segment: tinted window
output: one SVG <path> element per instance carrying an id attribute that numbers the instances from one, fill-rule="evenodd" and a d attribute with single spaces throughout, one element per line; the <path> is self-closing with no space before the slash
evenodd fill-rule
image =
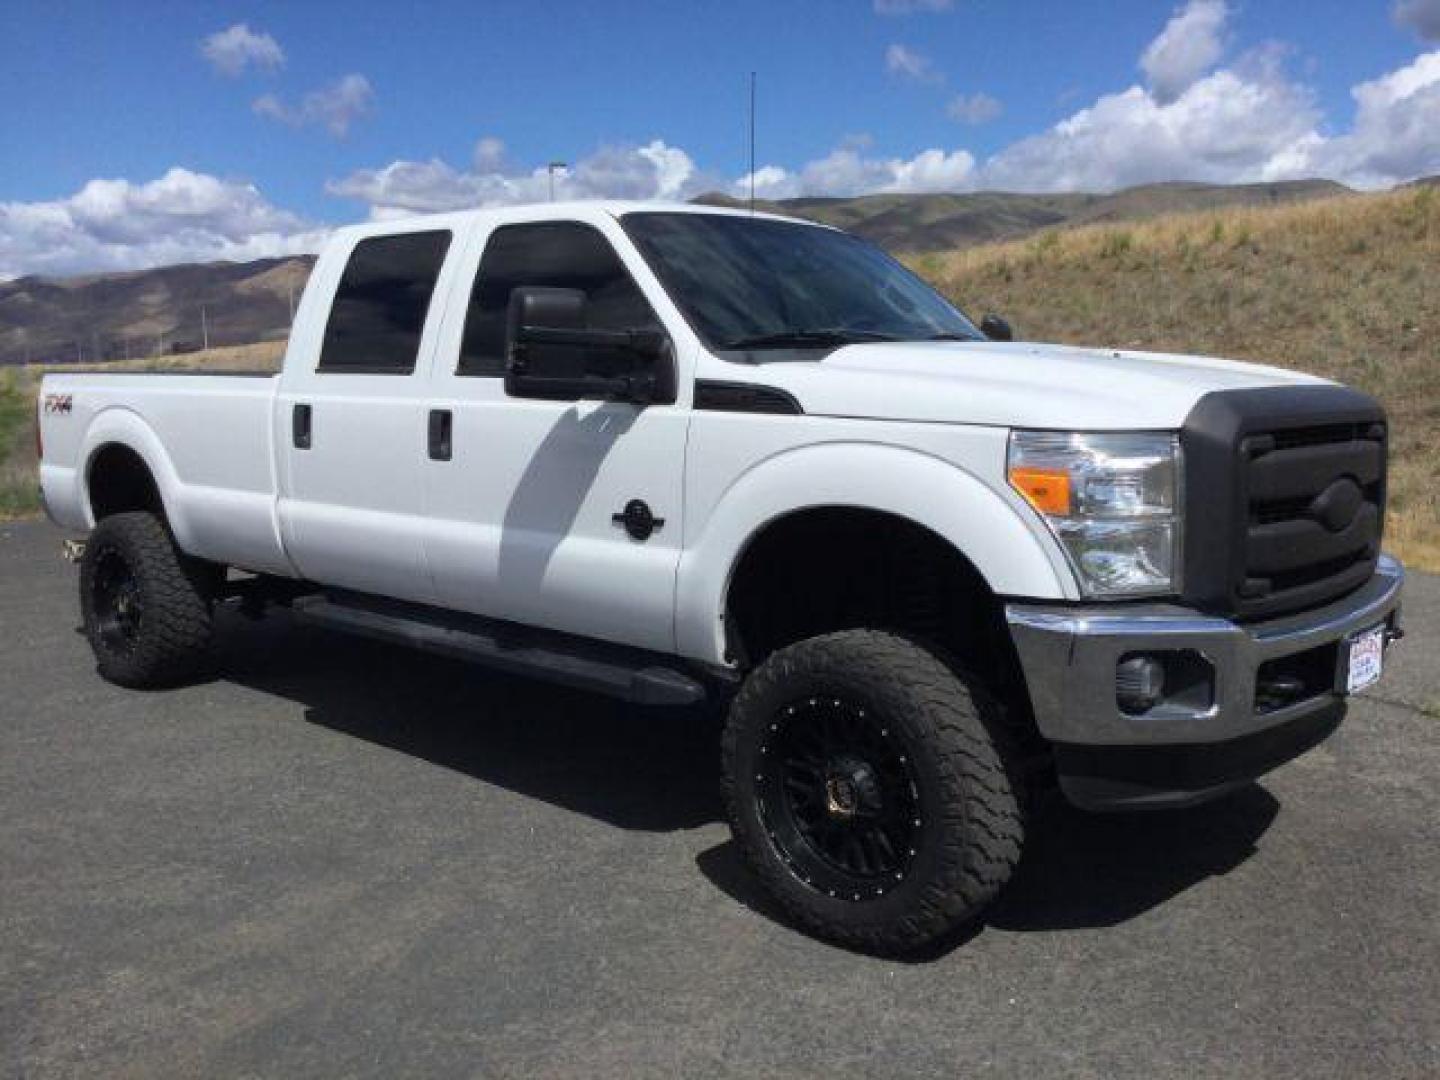
<path id="1" fill-rule="evenodd" d="M 407 374 L 413 372 L 429 303 L 452 235 L 447 231 L 432 231 L 364 239 L 355 246 L 337 290 L 327 325 L 318 370 L 332 372 L 358 372 L 380 374 Z"/>
<path id="2" fill-rule="evenodd" d="M 469 305 L 458 369 L 458 374 L 497 376 L 504 374 L 506 317 L 511 290 L 524 286 L 545 286 L 583 290 L 588 296 L 588 326 L 597 329 L 660 329 L 660 324 L 608 241 L 595 228 L 572 221 L 501 226 L 490 236 L 480 264 Z"/>
<path id="3" fill-rule="evenodd" d="M 811 340 L 816 348 L 843 343 L 885 340 L 978 339 L 982 336 L 950 303 L 879 248 L 842 232 L 803 224 L 741 216 L 688 213 L 644 212 L 625 215 L 622 224 L 664 287 L 706 343 L 717 349 L 777 350 L 776 359 Z"/>

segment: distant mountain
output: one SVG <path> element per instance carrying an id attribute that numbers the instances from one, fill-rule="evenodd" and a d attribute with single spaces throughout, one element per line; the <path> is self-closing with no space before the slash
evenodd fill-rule
<path id="1" fill-rule="evenodd" d="M 61 362 L 133 358 L 200 348 L 208 336 L 209 345 L 245 344 L 285 337 L 289 331 L 292 294 L 297 303 L 314 260 L 306 256 L 235 263 L 186 264 L 141 271 L 62 278 L 30 276 L 0 283 L 0 364 L 33 361 Z"/>
<path id="2" fill-rule="evenodd" d="M 848 198 L 800 198 L 757 202 L 756 209 L 818 221 L 848 230 L 899 253 L 921 253 L 952 249 L 990 241 L 1016 238 L 1050 227 L 1144 219 L 1170 213 L 1241 206 L 1261 206 L 1354 194 L 1348 187 L 1325 179 L 1264 184 L 1220 185 L 1192 183 L 1160 183 L 1129 188 L 1110 194 L 1067 194 L 1033 195 L 996 192 L 922 195 L 877 195 Z M 723 194 L 706 194 L 694 201 L 711 205 L 743 207 L 747 202 Z"/>
<path id="3" fill-rule="evenodd" d="M 289 332 L 291 295 L 298 299 L 314 260 L 309 256 L 251 262 L 179 265 L 144 271 L 65 278 L 26 277 L 0 284 L 0 364 L 41 360 L 55 362 L 135 357 L 200 348 L 207 328 L 210 345 L 243 344 L 281 338 Z M 996 192 L 918 195 L 877 195 L 848 198 L 805 198 L 757 202 L 757 209 L 805 218 L 847 229 L 899 253 L 925 253 L 1020 237 L 1047 228 L 1147 218 L 1180 211 L 1277 204 L 1353 193 L 1342 185 L 1321 179 L 1271 184 L 1225 185 L 1170 183 L 1140 186 L 1109 194 L 1028 195 Z M 712 193 L 694 201 L 713 205 L 744 206 L 743 201 Z"/>

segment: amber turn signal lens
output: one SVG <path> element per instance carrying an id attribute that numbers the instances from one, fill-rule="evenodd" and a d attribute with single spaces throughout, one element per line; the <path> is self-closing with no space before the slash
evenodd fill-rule
<path id="1" fill-rule="evenodd" d="M 1042 513 L 1052 515 L 1065 516 L 1071 513 L 1071 490 L 1069 473 L 1063 470 L 1017 467 L 1010 469 L 1009 480 L 1012 486 L 1024 496 L 1029 503 Z"/>

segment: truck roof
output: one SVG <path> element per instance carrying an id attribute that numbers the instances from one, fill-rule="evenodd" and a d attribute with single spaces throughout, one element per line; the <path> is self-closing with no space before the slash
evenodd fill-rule
<path id="1" fill-rule="evenodd" d="M 607 199 L 536 203 L 466 210 L 373 220 L 341 227 L 331 235 L 357 238 L 431 229 L 439 227 L 459 229 L 480 220 L 495 224 L 552 220 L 585 220 L 603 216 L 618 218 L 631 212 L 653 212 L 707 214 L 720 216 L 751 217 L 828 228 L 813 221 L 745 209 L 676 202 L 611 200 Z"/>

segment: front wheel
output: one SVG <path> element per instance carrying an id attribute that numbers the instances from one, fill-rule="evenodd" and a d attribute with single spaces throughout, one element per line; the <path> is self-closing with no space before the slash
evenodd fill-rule
<path id="1" fill-rule="evenodd" d="M 1005 885 L 1020 855 L 1024 835 L 1019 800 L 1002 751 L 995 703 L 974 680 L 953 671 L 925 649 L 895 634 L 853 629 L 803 641 L 774 653 L 751 675 L 732 705 L 723 740 L 724 789 L 733 835 L 769 891 L 792 916 L 818 935 L 873 952 L 908 952 L 933 942 L 972 921 Z"/>
<path id="2" fill-rule="evenodd" d="M 100 520 L 87 542 L 80 573 L 80 601 L 85 632 L 102 678 L 126 687 L 143 688 L 175 684 L 197 675 L 207 663 L 212 634 L 212 568 L 180 553 L 166 528 L 154 514 L 131 511 Z"/>

